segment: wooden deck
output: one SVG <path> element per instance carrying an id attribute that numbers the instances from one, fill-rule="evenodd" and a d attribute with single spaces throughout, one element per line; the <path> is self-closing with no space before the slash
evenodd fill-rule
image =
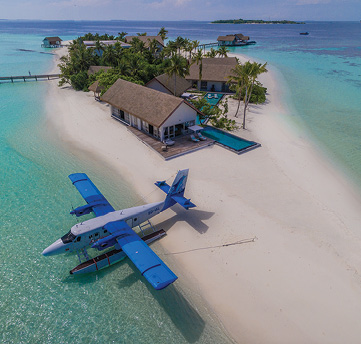
<path id="1" fill-rule="evenodd" d="M 156 139 L 137 129 L 133 127 L 129 126 L 128 129 L 131 132 L 141 141 L 160 155 L 166 160 L 169 160 L 176 157 L 213 145 L 215 141 L 208 138 L 204 141 L 195 142 L 191 141 L 189 135 L 180 136 L 174 139 L 175 143 L 173 146 L 168 146 L 167 150 L 165 151 L 162 150 L 163 143 Z"/>

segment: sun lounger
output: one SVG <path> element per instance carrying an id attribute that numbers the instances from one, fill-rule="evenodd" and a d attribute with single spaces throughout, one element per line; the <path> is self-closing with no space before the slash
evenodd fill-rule
<path id="1" fill-rule="evenodd" d="M 193 142 L 199 142 L 199 138 L 198 140 L 192 133 L 190 136 L 190 137 Z"/>
<path id="2" fill-rule="evenodd" d="M 203 136 L 199 131 L 197 134 L 199 139 L 203 141 L 207 140 L 207 138 Z"/>
<path id="3" fill-rule="evenodd" d="M 171 146 L 175 144 L 175 141 L 174 141 L 170 139 L 166 139 L 164 142 L 167 146 Z"/>

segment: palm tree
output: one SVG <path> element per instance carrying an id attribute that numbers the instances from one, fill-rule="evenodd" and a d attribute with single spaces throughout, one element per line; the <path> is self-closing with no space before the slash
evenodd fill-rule
<path id="1" fill-rule="evenodd" d="M 196 52 L 198 53 L 193 54 L 192 63 L 196 63 L 199 67 L 199 80 L 201 83 L 202 78 L 202 74 L 203 60 L 203 54 L 201 49 L 200 49 Z"/>
<path id="2" fill-rule="evenodd" d="M 103 52 L 102 57 L 103 64 L 108 66 L 112 66 L 116 65 L 116 59 L 115 50 L 113 46 L 111 45 L 107 45 L 109 46 L 106 46 Z"/>
<path id="3" fill-rule="evenodd" d="M 229 51 L 226 46 L 220 46 L 217 51 L 217 54 L 221 57 L 225 57 L 229 56 L 227 54 Z"/>
<path id="4" fill-rule="evenodd" d="M 95 43 L 95 47 L 94 47 L 93 51 L 96 52 L 97 55 L 101 57 L 103 53 L 103 52 L 105 49 L 104 45 L 101 43 L 99 39 L 97 39 Z"/>
<path id="5" fill-rule="evenodd" d="M 168 31 L 163 27 L 162 27 L 159 32 L 158 35 L 159 36 L 161 37 L 163 41 L 169 37 L 167 37 Z"/>
<path id="6" fill-rule="evenodd" d="M 238 64 L 232 71 L 234 74 L 234 76 L 230 76 L 230 81 L 235 81 L 236 88 L 239 93 L 239 101 L 240 103 L 241 93 L 244 88 L 245 94 L 243 98 L 244 103 L 243 124 L 242 123 L 243 129 L 246 129 L 245 125 L 246 113 L 247 108 L 249 104 L 253 89 L 254 85 L 259 85 L 260 84 L 257 78 L 260 74 L 267 72 L 266 67 L 267 63 L 262 64 L 260 63 L 247 61 L 244 65 Z M 238 104 L 238 106 L 236 114 L 236 118 L 237 117 L 239 106 Z"/>
<path id="7" fill-rule="evenodd" d="M 118 35 L 117 40 L 122 41 L 124 41 L 125 36 L 129 33 L 123 31 L 121 32 L 119 32 Z"/>
<path id="8" fill-rule="evenodd" d="M 210 51 L 207 52 L 206 55 L 208 58 L 215 58 L 217 54 L 217 50 L 216 50 L 213 48 L 211 48 Z"/>
<path id="9" fill-rule="evenodd" d="M 143 32 L 145 33 L 137 33 L 138 36 L 147 36 L 147 32 Z"/>
<path id="10" fill-rule="evenodd" d="M 145 49 L 145 43 L 138 38 L 136 37 L 134 37 L 131 42 L 132 48 L 132 49 L 135 53 L 139 52 L 142 53 Z"/>
<path id="11" fill-rule="evenodd" d="M 187 52 L 189 52 L 189 59 L 191 59 L 191 56 L 193 48 L 193 41 L 192 41 L 187 38 L 186 38 L 184 42 L 184 50 Z"/>
<path id="12" fill-rule="evenodd" d="M 174 95 L 176 95 L 176 78 L 177 76 L 182 77 L 184 77 L 189 74 L 189 65 L 187 61 L 184 57 L 177 55 L 175 55 L 170 58 L 170 62 L 169 66 L 165 69 L 165 71 L 170 77 L 174 76 Z"/>
<path id="13" fill-rule="evenodd" d="M 153 40 L 149 42 L 149 50 L 153 57 L 154 59 L 158 51 L 158 41 L 155 39 L 153 39 Z"/>
<path id="14" fill-rule="evenodd" d="M 177 47 L 175 41 L 169 40 L 165 48 L 166 52 L 167 57 L 168 56 L 172 56 L 176 53 L 177 49 Z"/>
<path id="15" fill-rule="evenodd" d="M 192 51 L 193 50 L 197 49 L 200 43 L 198 40 L 193 40 L 192 43 L 192 49 L 193 47 Z"/>
<path id="16" fill-rule="evenodd" d="M 180 50 L 184 45 L 185 39 L 183 37 L 179 36 L 178 36 L 175 41 L 175 43 L 174 41 L 176 47 L 178 51 L 179 56 L 180 54 Z"/>

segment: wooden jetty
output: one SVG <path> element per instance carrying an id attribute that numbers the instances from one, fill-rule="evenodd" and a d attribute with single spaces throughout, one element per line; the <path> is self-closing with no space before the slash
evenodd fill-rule
<path id="1" fill-rule="evenodd" d="M 51 80 L 55 79 L 60 78 L 60 74 L 46 74 L 42 75 L 36 75 L 16 76 L 12 76 L 0 77 L 0 82 L 5 81 L 9 81 L 13 82 L 16 80 L 20 80 L 25 82 L 28 80 L 36 80 L 34 81 L 43 80 Z"/>

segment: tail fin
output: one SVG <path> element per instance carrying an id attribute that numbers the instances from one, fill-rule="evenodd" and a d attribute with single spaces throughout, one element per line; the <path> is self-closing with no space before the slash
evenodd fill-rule
<path id="1" fill-rule="evenodd" d="M 157 186 L 163 191 L 167 194 L 165 201 L 164 207 L 162 211 L 172 206 L 177 203 L 183 207 L 188 210 L 190 208 L 195 207 L 195 205 L 189 201 L 191 200 L 184 197 L 184 193 L 188 175 L 189 169 L 185 169 L 178 172 L 173 182 L 172 186 L 170 186 L 164 181 L 158 181 L 154 184 Z"/>

